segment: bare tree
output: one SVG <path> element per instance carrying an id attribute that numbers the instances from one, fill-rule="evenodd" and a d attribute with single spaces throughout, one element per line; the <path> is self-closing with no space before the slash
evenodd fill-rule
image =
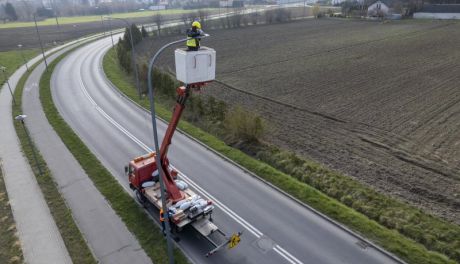
<path id="1" fill-rule="evenodd" d="M 191 22 L 193 21 L 198 18 L 199 18 L 199 17 L 198 13 L 195 13 L 192 12 L 188 13 L 188 15 L 189 23 L 193 23 Z"/>
<path id="2" fill-rule="evenodd" d="M 202 25 L 203 26 L 205 25 L 207 20 L 209 16 L 209 12 L 208 12 L 204 10 L 199 10 L 197 14 L 197 15 L 200 20 L 200 22 Z"/>
<path id="3" fill-rule="evenodd" d="M 6 12 L 5 14 L 4 8 L 0 7 L 0 20 L 2 20 L 4 24 L 5 22 L 6 24 L 7 19 Z"/>
<path id="4" fill-rule="evenodd" d="M 31 20 L 32 19 L 33 7 L 31 7 L 29 2 L 24 0 L 21 1 L 24 6 L 24 10 L 25 14 L 27 20 Z"/>
<path id="5" fill-rule="evenodd" d="M 254 12 L 249 14 L 250 16 L 252 25 L 257 25 L 260 15 L 258 12 Z"/>
<path id="6" fill-rule="evenodd" d="M 183 13 L 181 16 L 181 19 L 184 24 L 184 26 L 187 26 L 185 27 L 189 26 L 190 23 L 189 16 L 187 13 Z"/>
<path id="7" fill-rule="evenodd" d="M 160 14 L 155 14 L 157 15 L 153 16 L 153 23 L 156 25 L 158 33 L 158 36 L 160 36 L 161 32 L 161 27 L 164 21 L 163 18 L 164 17 Z"/>

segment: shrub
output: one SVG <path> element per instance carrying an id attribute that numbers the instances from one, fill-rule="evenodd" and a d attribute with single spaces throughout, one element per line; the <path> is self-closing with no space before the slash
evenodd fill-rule
<path id="1" fill-rule="evenodd" d="M 264 14 L 265 18 L 265 22 L 268 24 L 271 24 L 276 20 L 274 19 L 275 15 L 273 10 L 267 10 L 269 11 L 265 11 Z"/>
<path id="2" fill-rule="evenodd" d="M 126 40 L 124 40 L 120 39 L 120 40 L 116 47 L 118 61 L 121 67 L 128 73 L 130 73 L 132 69 L 131 64 L 131 55 L 127 49 L 126 46 Z"/>
<path id="3" fill-rule="evenodd" d="M 142 40 L 142 34 L 138 27 L 134 23 L 130 26 L 132 37 L 133 35 L 133 44 L 135 45 L 141 42 Z M 120 43 L 124 46 L 125 50 L 130 51 L 132 47 L 131 46 L 131 42 L 129 29 L 127 27 L 123 36 L 122 42 L 118 42 Z"/>
<path id="4" fill-rule="evenodd" d="M 226 132 L 228 139 L 232 141 L 254 142 L 258 142 L 262 136 L 264 132 L 264 125 L 261 117 L 251 112 L 245 110 L 239 106 L 237 106 L 231 111 L 226 115 L 224 122 L 224 128 Z"/>
<path id="5" fill-rule="evenodd" d="M 143 38 L 147 38 L 148 37 L 148 33 L 143 25 L 141 28 L 141 33 Z"/>
<path id="6" fill-rule="evenodd" d="M 236 28 L 240 27 L 242 23 L 243 15 L 239 14 L 234 14 L 236 15 L 231 16 L 230 20 L 231 22 L 231 26 Z"/>
<path id="7" fill-rule="evenodd" d="M 316 4 L 313 8 L 313 16 L 317 18 L 319 17 L 320 12 L 320 8 L 318 4 Z"/>
<path id="8" fill-rule="evenodd" d="M 250 18 L 252 26 L 253 25 L 257 25 L 259 17 L 260 17 L 260 14 L 258 12 L 254 12 L 250 14 Z"/>
<path id="9" fill-rule="evenodd" d="M 226 105 L 223 101 L 217 100 L 213 97 L 209 96 L 205 105 L 206 110 L 205 114 L 208 120 L 212 122 L 219 122 L 224 121 L 227 110 L 227 106 Z"/>
<path id="10" fill-rule="evenodd" d="M 275 21 L 279 23 L 287 22 L 291 20 L 291 11 L 287 10 L 288 9 L 279 8 L 281 9 L 277 9 L 273 12 L 275 12 Z"/>

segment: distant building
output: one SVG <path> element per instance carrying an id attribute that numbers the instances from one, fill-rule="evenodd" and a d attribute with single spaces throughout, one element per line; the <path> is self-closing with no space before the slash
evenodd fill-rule
<path id="1" fill-rule="evenodd" d="M 368 11 L 367 13 L 369 17 L 384 17 L 388 16 L 390 9 L 386 4 L 381 1 L 378 1 L 368 7 Z"/>
<path id="2" fill-rule="evenodd" d="M 153 11 L 164 10 L 166 9 L 166 6 L 162 5 L 157 5 L 153 6 L 154 5 L 150 6 L 149 5 L 148 9 Z"/>
<path id="3" fill-rule="evenodd" d="M 233 8 L 244 7 L 244 1 L 240 0 L 224 0 L 226 1 L 221 1 L 219 2 L 219 6 L 223 8 Z"/>
<path id="4" fill-rule="evenodd" d="M 231 0 L 227 0 L 229 1 L 221 1 L 219 2 L 219 6 L 224 8 L 228 7 L 232 7 L 233 3 L 233 1 Z"/>
<path id="5" fill-rule="evenodd" d="M 340 5 L 341 3 L 345 1 L 346 0 L 332 0 L 332 5 Z"/>
<path id="6" fill-rule="evenodd" d="M 434 5 L 424 5 L 421 10 L 415 13 L 413 17 L 416 19 L 460 19 L 460 4 L 438 4 Z"/>
<path id="7" fill-rule="evenodd" d="M 275 2 L 279 5 L 285 5 L 295 3 L 307 3 L 310 1 L 300 0 L 278 0 Z"/>

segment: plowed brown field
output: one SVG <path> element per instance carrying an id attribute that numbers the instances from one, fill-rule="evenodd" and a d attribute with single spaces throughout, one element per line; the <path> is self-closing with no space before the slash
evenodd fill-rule
<path id="1" fill-rule="evenodd" d="M 218 56 L 217 81 L 205 91 L 231 104 L 238 103 L 261 114 L 268 121 L 271 131 L 265 140 L 322 163 L 331 168 L 347 174 L 384 192 L 400 198 L 431 212 L 460 224 L 460 24 L 450 21 L 394 21 L 389 23 L 324 19 L 210 32 L 213 36 L 202 43 L 216 49 Z M 179 37 L 167 37 L 144 45 L 144 49 L 157 50 L 160 44 Z M 167 54 L 160 63 L 172 65 L 171 54 Z"/>

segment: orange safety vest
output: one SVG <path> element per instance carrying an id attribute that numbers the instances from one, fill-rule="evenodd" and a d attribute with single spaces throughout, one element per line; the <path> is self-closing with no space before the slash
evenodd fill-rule
<path id="1" fill-rule="evenodd" d="M 164 216 L 164 212 L 163 209 L 160 209 L 160 222 L 164 222 L 164 219 L 165 221 L 163 214 Z"/>

